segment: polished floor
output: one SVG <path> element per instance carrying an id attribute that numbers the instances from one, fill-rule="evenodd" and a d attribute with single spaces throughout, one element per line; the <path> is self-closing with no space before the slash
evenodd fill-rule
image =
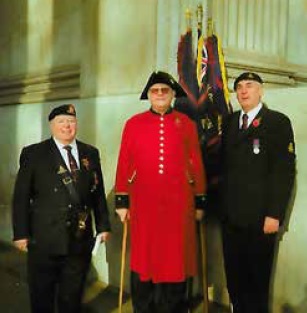
<path id="1" fill-rule="evenodd" d="M 29 305 L 28 292 L 26 280 L 25 254 L 18 252 L 9 245 L 0 242 L 0 312 L 9 313 L 30 313 Z M 99 283 L 94 282 L 89 285 L 86 291 L 83 312 L 86 313 L 112 313 L 118 312 L 117 304 L 118 302 L 118 296 L 117 289 L 103 286 Z M 224 307 L 211 303 L 209 307 L 209 313 L 229 313 Z M 124 299 L 124 301 L 122 313 L 132 313 L 131 304 L 128 294 Z M 194 313 L 203 313 L 202 303 L 196 299 L 195 299 L 192 311 Z"/>

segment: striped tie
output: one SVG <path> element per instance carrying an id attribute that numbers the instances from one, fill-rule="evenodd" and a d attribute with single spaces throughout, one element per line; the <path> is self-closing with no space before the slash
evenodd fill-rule
<path id="1" fill-rule="evenodd" d="M 77 179 L 78 166 L 76 161 L 71 151 L 72 149 L 73 148 L 69 145 L 63 147 L 67 152 L 68 159 L 69 161 L 70 171 L 74 181 L 78 180 Z"/>

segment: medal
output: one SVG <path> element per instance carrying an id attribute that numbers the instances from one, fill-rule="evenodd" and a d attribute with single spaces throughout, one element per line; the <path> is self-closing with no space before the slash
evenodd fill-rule
<path id="1" fill-rule="evenodd" d="M 82 231 L 84 231 L 86 227 L 86 222 L 88 215 L 86 212 L 79 212 L 78 215 L 78 229 Z"/>
<path id="2" fill-rule="evenodd" d="M 253 142 L 253 153 L 255 154 L 259 154 L 260 152 L 260 140 L 258 139 L 254 139 Z"/>

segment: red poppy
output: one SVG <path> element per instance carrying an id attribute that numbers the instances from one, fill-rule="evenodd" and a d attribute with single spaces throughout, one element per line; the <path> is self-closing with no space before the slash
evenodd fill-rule
<path id="1" fill-rule="evenodd" d="M 253 127 L 258 127 L 260 124 L 260 119 L 255 119 L 252 123 Z"/>

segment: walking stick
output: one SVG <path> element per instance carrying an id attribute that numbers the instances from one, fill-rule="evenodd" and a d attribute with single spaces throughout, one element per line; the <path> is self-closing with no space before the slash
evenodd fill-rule
<path id="1" fill-rule="evenodd" d="M 208 313 L 208 291 L 207 272 L 207 261 L 206 244 L 205 225 L 205 224 L 204 220 L 199 222 L 200 234 L 201 254 L 202 269 L 202 273 L 203 293 L 203 313 Z"/>
<path id="2" fill-rule="evenodd" d="M 119 302 L 119 313 L 122 313 L 123 292 L 124 288 L 124 284 L 125 266 L 126 254 L 127 236 L 127 220 L 125 220 L 123 224 L 123 233 L 122 244 L 121 263 L 120 282 Z"/>

